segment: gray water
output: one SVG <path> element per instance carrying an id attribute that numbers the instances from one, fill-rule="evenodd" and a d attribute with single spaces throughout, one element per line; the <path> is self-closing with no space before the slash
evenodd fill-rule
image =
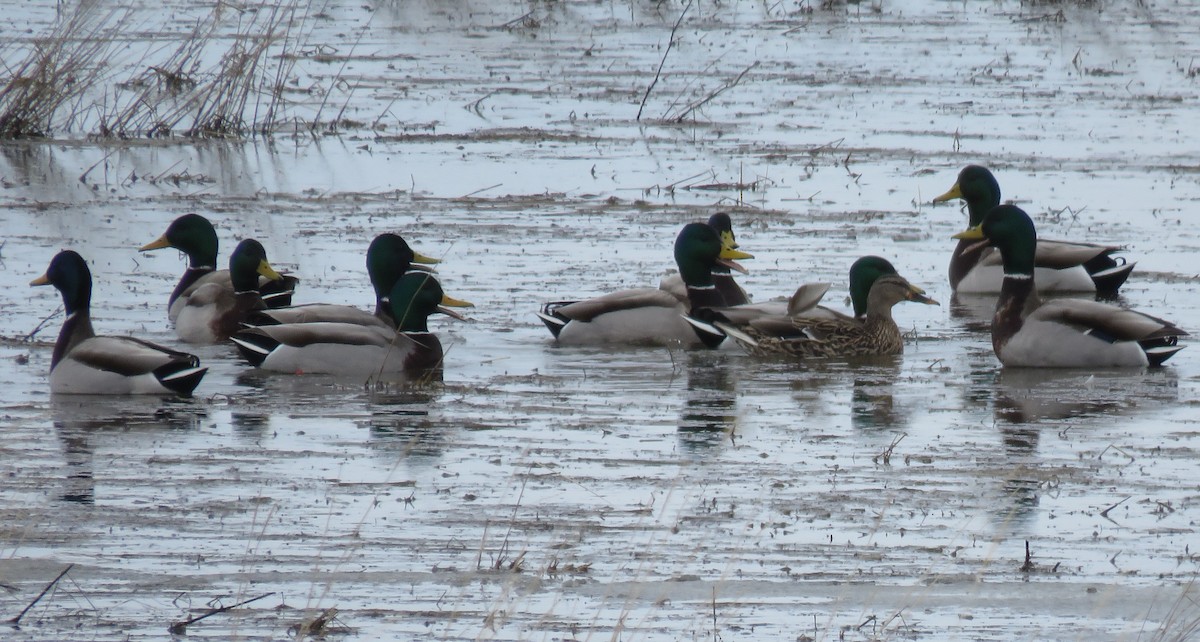
<path id="1" fill-rule="evenodd" d="M 990 300 L 952 301 L 944 271 L 965 215 L 957 206 L 928 206 L 966 163 L 987 164 L 1045 237 L 1121 243 L 1138 266 L 1118 301 L 1194 329 L 1196 231 L 1189 218 L 1200 196 L 1196 65 L 1200 13 L 1183 3 L 886 2 L 810 10 L 811 2 L 693 4 L 666 52 L 677 2 L 335 2 L 310 8 L 285 107 L 297 122 L 331 118 L 332 104 L 354 123 L 331 135 L 281 134 L 265 142 L 93 141 L 87 118 L 51 139 L 0 144 L 0 361 L 0 494 L 0 615 L 14 617 L 69 563 L 73 568 L 3 637 L 15 639 L 162 640 L 171 624 L 268 593 L 268 597 L 190 624 L 189 639 L 284 639 L 327 608 L 338 609 L 328 634 L 339 639 L 669 640 L 720 639 L 1187 639 L 1200 613 L 1194 606 L 1198 374 L 1193 346 L 1155 371 L 1002 371 L 987 336 Z M 96 330 L 176 344 L 164 304 L 184 265 L 176 252 L 137 253 L 182 213 L 199 212 L 218 224 L 223 261 L 238 238 L 262 239 L 273 263 L 302 278 L 296 302 L 370 303 L 362 255 L 374 234 L 393 230 L 433 257 L 447 293 L 476 303 L 469 323 L 433 320 L 447 351 L 442 385 L 377 389 L 358 381 L 254 372 L 226 345 L 194 349 L 211 370 L 191 400 L 50 397 L 46 377 L 61 314 L 26 339 L 60 303 L 50 289 L 27 287 L 60 248 L 76 248 L 92 263 Z M 896 308 L 907 339 L 903 357 L 852 363 L 759 361 L 730 346 L 714 352 L 557 348 L 533 314 L 542 302 L 652 284 L 673 269 L 669 249 L 680 226 L 730 210 L 752 273 L 740 280 L 759 300 L 790 294 L 800 282 L 833 282 L 827 301 L 842 306 L 848 265 L 861 254 L 882 254 L 944 305 Z M 185 2 L 133 7 L 131 50 L 167 41 L 213 8 Z M 34 3 L 0 34 L 6 65 L 54 20 L 55 3 Z M 711 96 L 679 124 L 662 121 Z M 660 62 L 662 73 L 635 120 Z"/>

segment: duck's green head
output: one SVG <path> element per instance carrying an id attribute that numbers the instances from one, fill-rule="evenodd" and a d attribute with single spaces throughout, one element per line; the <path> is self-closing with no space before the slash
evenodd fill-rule
<path id="1" fill-rule="evenodd" d="M 889 261 L 877 256 L 865 256 L 856 260 L 852 265 L 849 273 L 850 293 L 855 317 L 866 314 L 869 293 L 876 280 L 885 275 L 897 275 L 897 271 Z"/>
<path id="2" fill-rule="evenodd" d="M 1028 214 L 1016 206 L 1007 204 L 995 207 L 985 216 L 981 224 L 953 236 L 958 239 L 979 241 L 995 247 L 1001 252 L 1005 275 L 1033 275 L 1034 261 L 1037 242 L 1036 229 Z"/>
<path id="3" fill-rule="evenodd" d="M 974 226 L 979 225 L 987 213 L 994 207 L 1000 204 L 1001 196 L 1000 188 L 993 174 L 986 168 L 976 165 L 968 165 L 960 171 L 956 182 L 949 191 L 933 199 L 934 204 L 955 199 L 962 199 L 967 203 L 970 220 L 969 225 Z"/>
<path id="4" fill-rule="evenodd" d="M 215 269 L 218 250 L 218 239 L 214 227 L 207 218 L 190 212 L 174 220 L 163 235 L 154 241 L 142 246 L 138 251 L 146 251 L 171 247 L 178 249 L 188 255 L 190 267 L 207 267 Z"/>
<path id="5" fill-rule="evenodd" d="M 674 248 L 674 256 L 682 278 L 688 286 L 707 286 L 712 284 L 711 274 L 713 266 L 718 265 L 743 273 L 749 272 L 734 260 L 752 258 L 750 254 L 723 245 L 721 239 L 716 230 L 704 223 L 690 223 L 683 228 L 677 237 Z"/>
<path id="6" fill-rule="evenodd" d="M 441 261 L 415 252 L 400 235 L 389 233 L 383 233 L 374 238 L 367 250 L 366 265 L 370 280 L 375 290 L 377 298 L 386 298 L 399 278 L 411 268 L 413 263 L 432 265 Z"/>
<path id="7" fill-rule="evenodd" d="M 231 280 L 235 291 L 240 292 L 258 291 L 258 277 L 262 276 L 275 281 L 282 280 L 282 276 L 272 268 L 267 259 L 265 248 L 257 241 L 253 239 L 245 239 L 239 243 L 230 257 L 229 266 Z"/>
<path id="8" fill-rule="evenodd" d="M 92 286 L 90 270 L 82 257 L 74 251 L 64 249 L 55 256 L 44 274 L 30 282 L 31 286 L 53 285 L 62 295 L 65 311 L 69 315 L 80 309 L 85 309 L 89 306 Z"/>
<path id="9" fill-rule="evenodd" d="M 436 278 L 425 271 L 407 272 L 397 280 L 389 295 L 391 302 L 393 315 L 397 322 L 397 330 L 403 332 L 427 332 L 427 318 L 432 314 L 439 312 L 460 320 L 465 318 L 450 308 L 455 307 L 473 307 L 472 303 L 452 298 L 445 294 Z"/>

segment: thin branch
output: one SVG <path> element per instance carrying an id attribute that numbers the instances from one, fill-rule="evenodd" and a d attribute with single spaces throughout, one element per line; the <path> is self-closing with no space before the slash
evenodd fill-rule
<path id="1" fill-rule="evenodd" d="M 747 73 L 759 65 L 759 61 L 756 61 L 739 73 L 733 80 L 718 88 L 699 101 L 694 102 L 689 105 L 677 116 L 669 118 L 668 120 L 675 123 L 682 123 L 687 116 L 712 100 L 721 93 L 738 85 Z"/>
<path id="2" fill-rule="evenodd" d="M 11 625 L 17 625 L 26 613 L 38 603 L 73 567 L 74 563 L 70 564 L 41 591 L 42 592 L 16 616 L 8 621 Z"/>
<path id="3" fill-rule="evenodd" d="M 214 615 L 232 610 L 253 602 L 260 600 L 275 594 L 274 592 L 270 592 L 232 605 L 216 608 L 209 611 L 203 614 L 187 620 L 173 623 L 169 628 L 169 632 L 173 634 L 184 634 L 188 625 L 199 621 Z"/>
<path id="4" fill-rule="evenodd" d="M 684 8 L 671 31 L 667 46 L 661 59 L 654 78 L 647 88 L 640 105 L 637 115 L 636 120 L 640 121 L 641 116 L 649 96 L 658 81 L 665 63 L 666 58 L 674 43 L 676 32 L 689 9 L 692 5 L 692 1 L 690 0 Z"/>

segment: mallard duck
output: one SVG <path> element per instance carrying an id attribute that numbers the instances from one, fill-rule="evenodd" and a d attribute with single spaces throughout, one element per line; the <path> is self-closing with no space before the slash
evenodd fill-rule
<path id="1" fill-rule="evenodd" d="M 402 375 L 408 378 L 420 377 L 440 368 L 443 356 L 442 347 L 437 337 L 428 330 L 426 319 L 437 311 L 462 321 L 462 316 L 448 307 L 468 307 L 473 304 L 446 296 L 437 280 L 427 272 L 408 272 L 397 280 L 389 295 L 392 313 L 398 324 L 395 330 L 377 325 L 325 322 L 275 325 L 246 328 L 234 334 L 232 339 L 242 355 L 255 367 L 286 373 L 316 373 L 342 375 Z"/>
<path id="2" fill-rule="evenodd" d="M 866 256 L 854 261 L 849 272 L 849 290 L 853 317 L 818 304 L 831 286 L 827 283 L 808 283 L 800 286 L 789 299 L 713 309 L 706 317 L 721 320 L 736 326 L 747 325 L 760 318 L 786 316 L 812 318 L 846 319 L 859 318 L 866 314 L 868 297 L 871 287 L 879 276 L 897 273 L 893 265 L 887 260 L 877 256 Z"/>
<path id="3" fill-rule="evenodd" d="M 211 283 L 217 283 L 231 292 L 234 288 L 228 270 L 216 270 L 218 251 L 218 239 L 215 229 L 209 220 L 197 214 L 191 213 L 179 217 L 172 222 L 164 234 L 157 239 L 139 248 L 142 252 L 171 247 L 188 255 L 189 264 L 182 277 L 168 300 L 168 317 L 173 323 L 198 287 Z M 283 275 L 280 279 L 262 279 L 255 282 L 266 307 L 281 307 L 290 305 L 298 278 Z"/>
<path id="4" fill-rule="evenodd" d="M 713 266 L 712 279 L 727 305 L 732 306 L 750 304 L 750 298 L 746 292 L 734 279 L 730 268 L 719 263 Z M 732 222 L 728 213 L 721 212 L 711 215 L 707 222 L 720 236 L 723 247 L 736 251 L 739 246 L 732 228 Z M 687 289 L 680 274 L 674 273 L 661 279 L 659 288 L 673 294 L 682 301 L 687 301 Z M 748 254 L 746 258 L 752 258 Z"/>
<path id="5" fill-rule="evenodd" d="M 1001 363 L 1007 366 L 1043 367 L 1088 367 L 1159 366 L 1183 347 L 1177 345 L 1178 337 L 1188 335 L 1172 323 L 1138 312 L 1090 300 L 1062 299 L 1040 302 L 1036 290 L 1035 249 L 1038 244 L 1034 224 L 1025 212 L 1013 205 L 1001 205 L 991 210 L 978 225 L 954 236 L 969 244 L 968 251 L 974 251 L 974 245 L 989 245 L 996 248 L 1002 257 L 1004 277 L 991 328 L 993 348 Z"/>
<path id="6" fill-rule="evenodd" d="M 225 340 L 241 327 L 251 313 L 267 308 L 257 288 L 259 275 L 276 281 L 282 278 L 268 263 L 265 248 L 255 239 L 247 239 L 240 242 L 230 257 L 229 271 L 233 289 L 226 289 L 223 284 L 215 282 L 204 283 L 193 290 L 180 310 L 175 322 L 176 331 L 181 340 L 189 343 L 210 344 Z"/>
<path id="7" fill-rule="evenodd" d="M 413 263 L 432 265 L 441 261 L 413 251 L 403 238 L 393 233 L 385 233 L 377 236 L 368 247 L 366 258 L 367 273 L 376 295 L 375 312 L 371 313 L 349 305 L 327 304 L 318 303 L 279 308 L 270 308 L 252 313 L 247 321 L 252 325 L 269 325 L 295 323 L 334 322 L 364 325 L 377 325 L 392 329 L 396 327 L 389 299 L 389 293 L 399 278 L 413 267 Z"/>
<path id="8" fill-rule="evenodd" d="M 897 274 L 889 262 L 879 257 L 862 257 L 852 266 L 850 275 L 852 299 L 855 303 L 856 316 L 852 317 L 823 308 L 808 314 L 757 317 L 739 325 L 720 319 L 713 323 L 754 355 L 780 354 L 806 358 L 815 357 L 842 357 L 899 354 L 903 351 L 903 340 L 899 329 L 892 316 L 892 306 L 905 300 L 937 306 L 937 301 L 925 295 L 924 291 Z"/>
<path id="9" fill-rule="evenodd" d="M 1120 247 L 1042 239 L 1038 241 L 1035 258 L 1036 276 L 1042 292 L 1095 292 L 1102 297 L 1113 297 L 1129 276 L 1135 265 L 1112 255 L 1124 249 Z M 949 270 L 950 283 L 955 292 L 970 293 L 998 293 L 1001 289 L 1003 274 L 1000 257 L 992 249 L 960 240 L 952 255 Z M 993 174 L 983 166 L 969 165 L 960 172 L 956 182 L 949 191 L 933 199 L 934 204 L 958 198 L 967 202 L 970 227 L 979 225 L 987 213 L 1001 202 L 1000 188 Z"/>
<path id="10" fill-rule="evenodd" d="M 90 319 L 91 273 L 84 259 L 76 252 L 68 250 L 55 255 L 44 275 L 32 281 L 31 286 L 53 285 L 62 295 L 66 317 L 56 343 L 51 363 L 50 384 L 52 393 L 101 394 L 151 394 L 174 393 L 189 396 L 207 372 L 196 356 L 131 337 L 96 336 Z"/>
<path id="11" fill-rule="evenodd" d="M 687 288 L 687 302 L 663 290 L 647 288 L 624 290 L 587 300 L 554 302 L 546 304 L 538 315 L 561 345 L 601 345 L 605 344 L 706 346 L 715 347 L 724 339 L 724 335 L 712 328 L 687 320 L 684 315 L 690 310 L 724 306 L 725 302 L 712 280 L 713 265 L 720 263 L 743 273 L 745 269 L 733 260 L 752 256 L 723 246 L 717 232 L 705 223 L 692 223 L 685 226 L 677 237 L 674 248 L 675 260 Z"/>

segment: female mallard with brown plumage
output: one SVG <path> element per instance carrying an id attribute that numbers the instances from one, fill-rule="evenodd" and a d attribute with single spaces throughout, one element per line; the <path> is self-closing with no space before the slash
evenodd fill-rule
<path id="1" fill-rule="evenodd" d="M 547 303 L 537 315 L 551 332 L 560 345 L 659 345 L 693 347 L 701 346 L 717 347 L 726 335 L 705 324 L 689 322 L 684 316 L 690 311 L 727 305 L 711 278 L 714 265 L 721 264 L 739 271 L 746 272 L 734 259 L 751 258 L 749 254 L 723 246 L 718 233 L 705 223 L 692 223 L 685 226 L 676 238 L 674 249 L 675 260 L 686 286 L 687 298 L 685 302 L 665 290 L 646 288 L 624 290 L 582 301 L 563 301 Z"/>
<path id="2" fill-rule="evenodd" d="M 1135 265 L 1112 255 L 1123 250 L 1119 247 L 1043 239 L 1038 241 L 1034 258 L 1035 274 L 1042 292 L 1095 292 L 1102 297 L 1114 297 L 1120 287 L 1128 278 Z M 961 240 L 953 252 L 949 269 L 950 282 L 956 293 L 995 293 L 1001 291 L 1003 272 L 1000 256 L 991 248 Z M 966 202 L 969 215 L 969 228 L 980 225 L 985 215 L 1001 201 L 1000 188 L 993 174 L 983 166 L 971 165 L 961 170 L 956 182 L 949 191 L 933 199 L 934 204 L 958 198 Z"/>
<path id="3" fill-rule="evenodd" d="M 1060 299 L 1042 302 L 1037 297 L 1035 266 L 1036 232 L 1033 222 L 1025 212 L 1015 206 L 1000 205 L 987 214 L 980 224 L 954 236 L 972 246 L 985 245 L 995 247 L 1002 257 L 1004 277 L 991 328 L 993 348 L 1001 363 L 1007 366 L 1042 367 L 1133 367 L 1158 366 L 1184 347 L 1177 345 L 1178 337 L 1188 335 L 1172 323 L 1138 312 L 1090 300 Z"/>
<path id="4" fill-rule="evenodd" d="M 879 257 L 869 256 L 858 259 L 852 266 L 850 273 L 851 290 L 856 316 L 852 317 L 822 308 L 819 313 L 761 317 L 739 324 L 719 320 L 713 323 L 754 355 L 783 355 L 805 358 L 901 354 L 903 350 L 903 338 L 892 316 L 892 307 L 903 300 L 935 305 L 939 304 L 895 272 L 890 263 Z"/>
<path id="5" fill-rule="evenodd" d="M 175 323 L 180 312 L 197 289 L 205 285 L 214 283 L 232 292 L 234 288 L 229 270 L 216 270 L 218 251 L 218 238 L 212 223 L 201 215 L 190 213 L 179 217 L 172 222 L 164 234 L 157 239 L 139 248 L 142 252 L 170 247 L 185 253 L 188 258 L 188 266 L 168 300 L 168 319 Z M 267 307 L 281 307 L 290 305 L 298 279 L 291 276 L 282 276 L 277 279 L 266 279 L 256 280 L 255 285 Z"/>
<path id="6" fill-rule="evenodd" d="M 51 362 L 50 386 L 53 393 L 96 394 L 156 394 L 173 393 L 189 396 L 207 372 L 196 356 L 132 337 L 96 336 L 90 318 L 90 308 L 92 285 L 90 270 L 82 257 L 76 252 L 68 250 L 55 255 L 44 275 L 30 282 L 32 286 L 53 285 L 62 295 L 66 318 L 57 340 Z"/>

